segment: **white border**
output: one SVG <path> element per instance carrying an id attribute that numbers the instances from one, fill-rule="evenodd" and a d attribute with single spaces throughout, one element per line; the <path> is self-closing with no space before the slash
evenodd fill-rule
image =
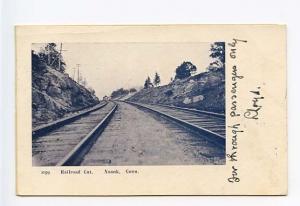
<path id="1" fill-rule="evenodd" d="M 1 113 L 0 135 L 0 153 L 1 163 L 0 172 L 1 176 L 0 183 L 0 205 L 28 205 L 32 206 L 39 205 L 67 205 L 71 204 L 75 206 L 84 204 L 95 205 L 159 205 L 222 205 L 275 205 L 299 205 L 300 183 L 300 166 L 299 161 L 300 153 L 300 139 L 298 130 L 300 121 L 300 86 L 299 47 L 300 43 L 299 39 L 300 35 L 299 22 L 300 17 L 299 12 L 300 5 L 297 0 L 274 0 L 270 1 L 254 0 L 249 1 L 227 0 L 200 1 L 196 0 L 173 0 L 169 1 L 155 0 L 148 1 L 134 0 L 86 0 L 82 1 L 68 0 L 2 0 L 1 5 L 1 37 L 0 98 Z M 15 197 L 15 143 L 14 120 L 15 92 L 14 77 L 15 71 L 14 56 L 14 25 L 29 24 L 162 24 L 164 23 L 206 23 L 279 23 L 288 25 L 288 75 L 289 157 L 289 195 L 285 197 L 123 197 L 119 198 L 91 197 Z"/>

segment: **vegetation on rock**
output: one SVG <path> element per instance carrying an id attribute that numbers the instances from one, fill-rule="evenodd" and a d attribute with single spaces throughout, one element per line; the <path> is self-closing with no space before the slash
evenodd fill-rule
<path id="1" fill-rule="evenodd" d="M 111 98 L 115 98 L 123 96 L 128 94 L 130 91 L 126 89 L 122 88 L 121 88 L 119 89 L 118 89 L 112 92 L 111 97 Z"/>
<path id="2" fill-rule="evenodd" d="M 185 79 L 191 76 L 191 75 L 197 71 L 197 69 L 195 65 L 194 65 L 190 62 L 184 62 L 179 66 L 177 67 L 175 73 L 176 71 L 175 79 Z"/>
<path id="3" fill-rule="evenodd" d="M 119 99 L 126 98 L 133 95 L 137 92 L 137 89 L 136 88 L 132 88 L 128 89 L 121 88 L 119 89 L 118 89 L 112 92 L 110 96 L 113 99 Z"/>
<path id="4" fill-rule="evenodd" d="M 211 63 L 210 64 L 208 68 L 209 71 L 220 71 L 224 73 L 225 71 L 225 42 L 216 42 L 212 44 L 211 43 L 211 47 L 210 52 L 211 52 L 210 57 L 214 59 L 215 60 Z"/>
<path id="5" fill-rule="evenodd" d="M 155 75 L 153 84 L 155 85 L 153 86 L 159 86 L 159 85 L 161 82 L 159 74 L 156 72 Z"/>
<path id="6" fill-rule="evenodd" d="M 162 104 L 193 108 L 215 112 L 225 113 L 225 42 L 216 42 L 211 44 L 210 52 L 209 56 L 212 58 L 212 62 L 207 66 L 207 72 L 204 72 L 194 75 L 197 70 L 196 66 L 191 62 L 185 61 L 175 69 L 175 79 L 171 78 L 171 82 L 166 85 L 154 88 L 149 77 L 145 80 L 144 88 L 129 98 L 128 100 L 144 103 Z M 155 83 L 155 77 L 154 79 L 154 85 Z"/>
<path id="7" fill-rule="evenodd" d="M 40 52 L 36 53 L 33 51 L 31 52 L 32 68 L 32 124 L 35 126 L 51 122 L 62 117 L 68 113 L 98 104 L 99 102 L 98 98 L 94 94 L 94 90 L 91 88 L 88 89 L 74 81 L 64 71 L 66 66 L 60 53 L 58 52 L 54 43 L 48 43 Z"/>
<path id="8" fill-rule="evenodd" d="M 147 89 L 153 87 L 153 85 L 149 76 L 148 76 L 146 80 L 145 79 L 144 88 Z"/>

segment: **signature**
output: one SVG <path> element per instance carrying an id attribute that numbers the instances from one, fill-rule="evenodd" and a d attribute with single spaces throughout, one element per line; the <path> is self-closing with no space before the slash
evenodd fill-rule
<path id="1" fill-rule="evenodd" d="M 244 117 L 248 119 L 252 119 L 256 120 L 259 119 L 259 111 L 261 110 L 262 106 L 260 103 L 263 98 L 265 97 L 261 96 L 260 87 L 259 88 L 258 86 L 256 91 L 250 91 L 250 93 L 252 93 L 254 95 L 252 99 L 252 103 L 251 108 L 247 109 L 245 113 L 244 112 Z"/>

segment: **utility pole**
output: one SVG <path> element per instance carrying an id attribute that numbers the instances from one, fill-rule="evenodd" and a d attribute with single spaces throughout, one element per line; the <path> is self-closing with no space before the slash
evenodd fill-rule
<path id="1" fill-rule="evenodd" d="M 68 50 L 63 50 L 62 47 L 62 43 L 60 43 L 60 47 L 59 56 L 58 63 L 59 67 L 58 65 L 59 71 L 61 71 L 61 61 L 62 53 L 63 51 L 67 51 Z"/>
<path id="2" fill-rule="evenodd" d="M 59 66 L 58 67 L 60 72 L 61 70 L 61 57 L 62 47 L 62 43 L 60 43 L 60 47 L 59 56 L 58 64 Z"/>
<path id="3" fill-rule="evenodd" d="M 51 67 L 55 61 L 58 60 L 58 70 L 61 71 L 61 62 L 62 52 L 66 51 L 68 50 L 63 50 L 62 47 L 62 43 L 60 43 L 60 46 L 59 53 L 58 57 L 55 58 L 50 65 Z M 48 60 L 50 60 L 50 53 L 49 51 Z"/>
<path id="4" fill-rule="evenodd" d="M 71 68 L 73 69 L 73 75 L 72 76 L 73 80 L 75 80 L 75 76 L 76 68 L 75 67 Z"/>
<path id="5" fill-rule="evenodd" d="M 79 85 L 79 74 L 80 64 L 76 64 L 77 68 L 77 75 L 78 73 L 77 78 L 77 82 Z"/>

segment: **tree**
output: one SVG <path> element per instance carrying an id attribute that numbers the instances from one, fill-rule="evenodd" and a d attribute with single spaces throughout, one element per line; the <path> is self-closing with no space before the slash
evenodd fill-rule
<path id="1" fill-rule="evenodd" d="M 131 93 L 136 92 L 138 91 L 134 88 L 130 88 L 129 91 Z"/>
<path id="2" fill-rule="evenodd" d="M 55 43 L 48 43 L 45 47 L 45 48 L 40 51 L 38 55 L 39 55 L 41 61 L 45 62 L 47 65 L 58 71 L 63 72 L 65 71 L 65 65 L 66 65 L 60 52 L 57 50 L 56 45 Z"/>
<path id="3" fill-rule="evenodd" d="M 111 97 L 111 98 L 115 98 L 126 95 L 129 93 L 129 90 L 123 89 L 125 88 L 121 88 L 119 89 L 118 89 L 112 92 Z"/>
<path id="4" fill-rule="evenodd" d="M 181 65 L 176 68 L 176 72 L 175 79 L 183 79 L 187 78 L 191 76 L 191 74 L 195 73 L 197 69 L 195 65 L 194 65 L 190 62 L 183 62 Z"/>
<path id="5" fill-rule="evenodd" d="M 46 66 L 45 62 L 41 61 L 41 60 L 38 54 L 36 54 L 32 49 L 31 51 L 31 59 L 32 67 L 32 71 L 37 72 L 42 72 L 46 70 Z"/>
<path id="6" fill-rule="evenodd" d="M 210 57 L 213 58 L 214 61 L 209 65 L 208 70 L 213 71 L 220 71 L 225 72 L 225 42 L 213 42 L 215 43 L 211 44 L 210 53 Z"/>
<path id="7" fill-rule="evenodd" d="M 151 80 L 149 76 L 148 76 L 146 80 L 145 79 L 144 88 L 147 89 L 151 87 L 153 87 L 153 83 L 152 85 Z"/>
<path id="8" fill-rule="evenodd" d="M 158 86 L 160 83 L 161 82 L 160 77 L 156 71 L 153 84 L 156 86 Z"/>

